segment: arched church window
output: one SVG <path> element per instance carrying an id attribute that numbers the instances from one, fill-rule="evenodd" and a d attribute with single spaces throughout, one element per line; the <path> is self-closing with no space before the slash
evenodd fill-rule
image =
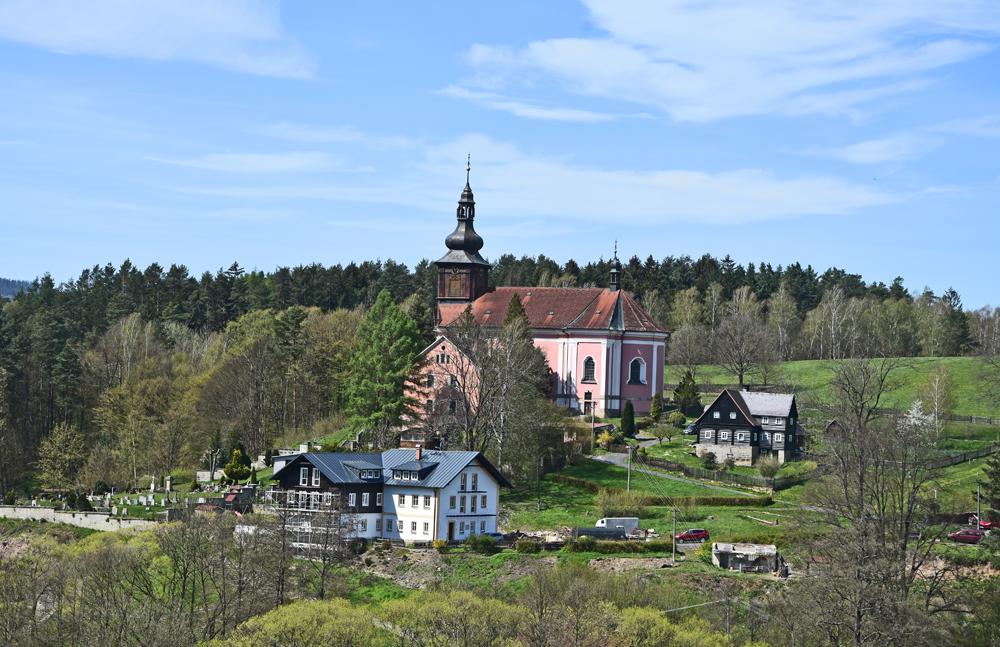
<path id="1" fill-rule="evenodd" d="M 644 360 L 638 356 L 630 362 L 629 375 L 628 384 L 646 384 L 646 368 Z"/>
<path id="2" fill-rule="evenodd" d="M 583 382 L 596 382 L 595 373 L 595 360 L 589 356 L 585 358 L 583 366 Z"/>

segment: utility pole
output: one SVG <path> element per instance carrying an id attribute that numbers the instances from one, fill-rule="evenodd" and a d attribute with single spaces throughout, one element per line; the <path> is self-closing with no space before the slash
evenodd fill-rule
<path id="1" fill-rule="evenodd" d="M 627 469 L 627 492 L 631 491 L 630 490 L 631 470 L 631 465 L 632 451 L 631 446 L 626 445 L 628 454 Z"/>
<path id="2" fill-rule="evenodd" d="M 672 552 L 672 563 L 676 563 L 676 507 L 672 507 L 672 532 L 671 536 Z"/>
<path id="3" fill-rule="evenodd" d="M 977 529 L 981 527 L 981 519 L 982 521 L 981 512 L 981 485 L 977 482 L 977 521 L 976 523 Z"/>
<path id="4" fill-rule="evenodd" d="M 539 464 L 537 474 L 536 482 L 537 504 L 537 511 L 541 511 L 541 492 L 540 483 L 543 464 L 544 456 L 540 456 L 539 460 Z"/>

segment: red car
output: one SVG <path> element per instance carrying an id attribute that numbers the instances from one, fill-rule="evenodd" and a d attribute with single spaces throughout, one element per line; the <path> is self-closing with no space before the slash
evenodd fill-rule
<path id="1" fill-rule="evenodd" d="M 709 532 L 704 529 L 689 529 L 674 536 L 677 542 L 706 542 L 709 538 Z"/>
<path id="2" fill-rule="evenodd" d="M 975 516 L 972 516 L 969 521 L 970 524 L 977 524 L 980 530 L 992 530 L 997 525 L 995 522 L 981 519 L 979 519 Z"/>
<path id="3" fill-rule="evenodd" d="M 985 537 L 986 532 L 983 530 L 972 528 L 964 528 L 948 534 L 948 538 L 953 541 L 970 544 L 977 544 Z"/>

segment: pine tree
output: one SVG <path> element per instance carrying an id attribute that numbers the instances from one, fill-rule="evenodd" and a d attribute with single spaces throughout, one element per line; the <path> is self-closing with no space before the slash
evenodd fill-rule
<path id="1" fill-rule="evenodd" d="M 659 421 L 662 414 L 662 394 L 658 392 L 653 396 L 650 407 L 649 417 L 654 423 Z"/>
<path id="2" fill-rule="evenodd" d="M 505 326 L 517 319 L 523 319 L 526 323 L 528 319 L 522 303 L 518 295 L 515 293 L 510 302 L 504 322 Z"/>
<path id="3" fill-rule="evenodd" d="M 692 414 L 700 413 L 701 407 L 699 392 L 692 373 L 688 370 L 677 387 L 674 392 L 674 400 L 680 410 L 688 414 Z"/>
<path id="4" fill-rule="evenodd" d="M 979 482 L 982 488 L 982 493 L 987 504 L 987 509 L 984 515 L 995 521 L 1000 521 L 1000 451 L 993 453 L 987 460 L 983 469 L 983 477 Z"/>
<path id="5" fill-rule="evenodd" d="M 621 431 L 626 438 L 635 436 L 635 416 L 633 404 L 631 400 L 626 400 L 622 413 Z"/>
<path id="6" fill-rule="evenodd" d="M 371 308 L 362 319 L 357 332 L 357 346 L 352 356 L 346 386 L 348 412 L 352 429 L 367 434 L 374 448 L 386 448 L 391 440 L 391 431 L 399 425 L 412 406 L 405 394 L 405 386 L 413 368 L 413 363 L 420 348 L 420 339 L 417 324 L 395 304 L 388 290 L 382 290 Z"/>

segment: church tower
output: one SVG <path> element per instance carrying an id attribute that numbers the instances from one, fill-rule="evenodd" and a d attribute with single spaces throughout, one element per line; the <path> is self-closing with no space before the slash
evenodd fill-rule
<path id="1" fill-rule="evenodd" d="M 483 246 L 483 239 L 474 231 L 475 204 L 469 180 L 471 165 L 467 160 L 467 181 L 458 203 L 456 229 L 444 240 L 448 249 L 448 253 L 436 262 L 438 272 L 436 295 L 438 303 L 451 303 L 472 302 L 484 294 L 488 288 L 488 273 L 491 265 L 478 253 Z"/>

